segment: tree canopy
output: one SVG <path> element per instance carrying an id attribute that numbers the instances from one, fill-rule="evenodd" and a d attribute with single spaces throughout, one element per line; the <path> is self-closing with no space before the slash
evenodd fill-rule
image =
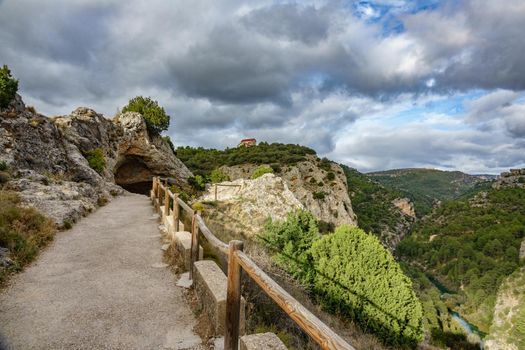
<path id="1" fill-rule="evenodd" d="M 4 108 L 8 106 L 10 102 L 14 99 L 18 90 L 18 80 L 14 79 L 11 75 L 11 73 L 7 65 L 3 65 L 0 69 L 0 108 Z"/>
<path id="2" fill-rule="evenodd" d="M 148 131 L 158 136 L 163 131 L 167 130 L 170 124 L 170 116 L 167 115 L 163 107 L 159 106 L 158 102 L 148 97 L 138 96 L 129 101 L 127 105 L 122 110 L 123 113 L 128 112 L 136 112 L 141 114 L 144 118 L 148 127 Z"/>

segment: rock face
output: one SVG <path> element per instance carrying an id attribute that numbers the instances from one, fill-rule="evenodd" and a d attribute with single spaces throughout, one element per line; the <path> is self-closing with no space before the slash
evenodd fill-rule
<path id="1" fill-rule="evenodd" d="M 357 220 L 352 208 L 352 204 L 348 195 L 346 178 L 340 166 L 334 163 L 330 163 L 329 168 L 325 169 L 320 167 L 320 160 L 314 156 L 308 156 L 308 160 L 296 164 L 292 166 L 283 166 L 280 172 L 276 174 L 283 179 L 289 189 L 294 196 L 304 207 L 320 220 L 336 225 L 347 224 L 356 225 Z M 220 169 L 233 180 L 244 178 L 249 179 L 255 169 L 260 166 L 251 164 L 228 167 L 224 166 Z"/>
<path id="2" fill-rule="evenodd" d="M 116 195 L 122 192 L 121 186 L 139 191 L 144 190 L 149 186 L 153 175 L 173 177 L 176 183 L 183 187 L 191 173 L 175 156 L 163 138 L 149 136 L 144 119 L 138 113 L 126 113 L 110 120 L 90 109 L 82 107 L 75 110 L 70 115 L 50 118 L 25 109 L 22 101 L 18 95 L 8 109 L 0 111 L 0 161 L 7 164 L 11 177 L 5 188 L 18 191 L 26 204 L 33 205 L 60 225 L 67 221 L 76 221 L 80 216 L 111 199 L 112 195 Z M 106 166 L 100 174 L 90 167 L 84 154 L 98 148 L 103 151 Z"/>
<path id="3" fill-rule="evenodd" d="M 525 188 L 525 168 L 523 169 L 511 169 L 507 172 L 503 172 L 494 183 L 492 187 L 497 189 L 502 188 Z"/>
<path id="4" fill-rule="evenodd" d="M 295 209 L 304 209 L 304 207 L 289 189 L 286 183 L 283 179 L 272 174 L 266 174 L 254 180 L 240 179 L 230 182 L 223 182 L 217 188 L 217 199 L 220 203 L 220 210 L 215 211 L 215 215 L 219 215 L 225 226 L 232 224 L 228 228 L 247 237 L 252 237 L 259 232 L 269 218 L 273 220 L 282 220 L 286 218 L 287 213 Z M 198 200 L 205 201 L 215 201 L 215 186 L 210 186 L 204 196 Z"/>
<path id="5" fill-rule="evenodd" d="M 525 317 L 525 267 L 521 267 L 508 277 L 500 286 L 495 306 L 493 319 L 489 334 L 486 339 L 485 344 L 485 348 L 489 350 L 518 350 L 523 348 L 523 342 L 525 338 L 525 329 L 523 328 Z"/>
<path id="6" fill-rule="evenodd" d="M 396 199 L 392 201 L 392 204 L 398 208 L 399 208 L 402 214 L 410 217 L 415 219 L 416 215 L 413 203 L 407 198 L 396 198 Z"/>

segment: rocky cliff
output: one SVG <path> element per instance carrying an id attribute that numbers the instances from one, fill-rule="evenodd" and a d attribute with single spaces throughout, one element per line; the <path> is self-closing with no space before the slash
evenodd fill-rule
<path id="1" fill-rule="evenodd" d="M 158 136 L 149 135 L 143 117 L 136 113 L 125 113 L 110 120 L 90 109 L 82 107 L 75 110 L 70 115 L 48 118 L 26 107 L 18 95 L 8 108 L 0 111 L 0 161 L 7 169 L 3 174 L 4 188 L 19 192 L 25 203 L 35 207 L 51 218 L 59 225 L 68 221 L 72 222 L 123 191 L 121 186 L 143 192 L 149 185 L 152 176 L 156 175 L 173 177 L 179 185 L 184 186 L 191 173 L 175 156 L 164 140 Z M 98 149 L 102 152 L 104 165 L 98 172 L 91 168 L 87 159 L 89 152 Z"/>
<path id="2" fill-rule="evenodd" d="M 318 219 L 336 226 L 343 224 L 347 224 L 356 225 L 356 217 L 353 211 L 351 201 L 348 195 L 346 178 L 340 166 L 334 163 L 329 163 L 325 164 L 321 168 L 321 160 L 313 155 L 308 155 L 306 161 L 299 162 L 294 165 L 284 165 L 276 175 L 283 179 L 287 187 L 299 202 Z M 232 166 L 224 166 L 219 169 L 223 172 L 228 175 L 231 180 L 244 179 L 249 179 L 256 168 L 261 165 L 247 164 Z"/>
<path id="3" fill-rule="evenodd" d="M 525 169 L 510 169 L 510 171 L 501 173 L 501 174 L 493 184 L 492 187 L 496 189 L 503 188 L 521 188 L 525 189 Z"/>
<path id="4" fill-rule="evenodd" d="M 525 345 L 525 267 L 522 267 L 509 276 L 500 286 L 494 311 L 493 319 L 489 334 L 485 343 L 486 349 L 491 350 L 516 350 L 523 349 Z"/>
<path id="5" fill-rule="evenodd" d="M 305 208 L 289 189 L 286 183 L 283 179 L 272 174 L 266 174 L 254 180 L 242 179 L 220 183 L 217 187 L 217 210 L 208 210 L 205 214 L 216 222 L 221 224 L 224 230 L 233 231 L 236 237 L 243 236 L 248 238 L 255 236 L 268 220 L 284 220 L 289 211 Z M 207 192 L 199 199 L 204 202 L 210 202 L 215 201 L 215 186 L 210 186 Z"/>

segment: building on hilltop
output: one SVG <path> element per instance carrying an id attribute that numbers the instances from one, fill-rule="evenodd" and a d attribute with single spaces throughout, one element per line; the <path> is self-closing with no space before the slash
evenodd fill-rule
<path id="1" fill-rule="evenodd" d="M 238 145 L 237 147 L 241 147 L 242 146 L 247 147 L 251 147 L 256 145 L 256 139 L 254 138 L 248 138 L 246 139 L 242 139 Z"/>

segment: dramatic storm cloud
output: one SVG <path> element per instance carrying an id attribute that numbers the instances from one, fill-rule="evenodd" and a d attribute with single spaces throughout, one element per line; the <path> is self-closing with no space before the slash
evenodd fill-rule
<path id="1" fill-rule="evenodd" d="M 90 106 L 110 117 L 132 97 L 139 94 L 156 98 L 172 116 L 173 124 L 168 133 L 176 143 L 222 148 L 236 145 L 240 137 L 253 137 L 270 142 L 288 142 L 305 144 L 330 157 L 364 171 L 398 167 L 420 166 L 495 173 L 510 167 L 525 166 L 525 40 L 525 3 L 521 0 L 410 1 L 398 0 L 354 1 L 191 1 L 133 0 L 124 2 L 113 0 L 2 0 L 0 4 L 0 64 L 7 63 L 20 82 L 21 93 L 26 103 L 49 115 L 66 114 L 80 105 Z"/>

